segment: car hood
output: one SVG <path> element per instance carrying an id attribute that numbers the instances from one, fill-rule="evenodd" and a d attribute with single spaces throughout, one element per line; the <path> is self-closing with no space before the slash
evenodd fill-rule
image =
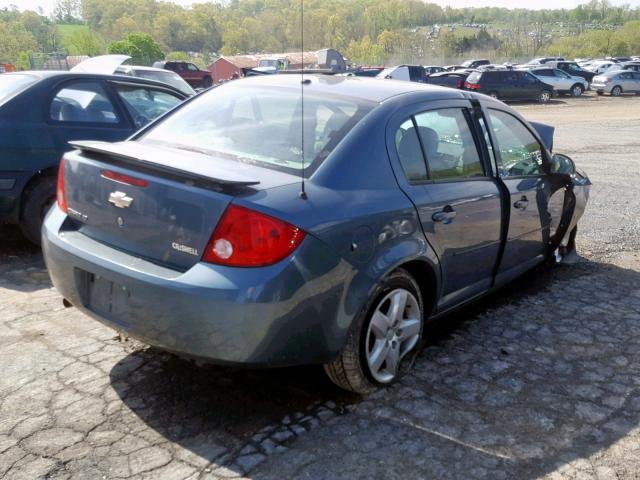
<path id="1" fill-rule="evenodd" d="M 120 65 L 132 57 L 125 55 L 117 55 L 103 55 L 90 58 L 80 63 L 71 69 L 72 72 L 78 72 L 98 74 L 112 75 Z"/>

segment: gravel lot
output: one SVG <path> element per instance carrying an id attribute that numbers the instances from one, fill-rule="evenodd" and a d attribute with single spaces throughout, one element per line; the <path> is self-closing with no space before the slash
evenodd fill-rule
<path id="1" fill-rule="evenodd" d="M 640 98 L 587 98 L 558 100 L 549 105 L 516 105 L 527 118 L 557 125 L 555 151 L 569 154 L 594 182 L 590 204 L 581 224 L 578 245 L 582 259 L 577 264 L 533 271 L 506 288 L 427 328 L 428 344 L 417 358 L 413 371 L 398 384 L 365 399 L 341 392 L 330 384 L 319 367 L 266 371 L 247 371 L 192 364 L 123 338 L 73 309 L 65 309 L 49 281 L 39 252 L 26 244 L 14 227 L 0 228 L 0 478 L 197 479 L 244 477 L 259 479 L 301 478 L 584 479 L 640 479 L 640 217 Z"/>

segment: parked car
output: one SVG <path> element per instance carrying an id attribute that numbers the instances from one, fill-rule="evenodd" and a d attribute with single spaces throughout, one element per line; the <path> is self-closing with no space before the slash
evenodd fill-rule
<path id="1" fill-rule="evenodd" d="M 444 66 L 445 71 L 449 71 L 464 70 L 467 68 L 461 65 L 447 65 L 449 66 Z"/>
<path id="2" fill-rule="evenodd" d="M 640 72 L 621 70 L 612 70 L 596 76 L 592 82 L 592 88 L 599 96 L 607 92 L 613 96 L 619 96 L 625 93 L 640 93 Z"/>
<path id="3" fill-rule="evenodd" d="M 619 70 L 630 70 L 638 72 L 640 72 L 640 62 L 634 61 L 628 61 L 630 62 L 625 62 L 619 63 L 613 66 L 610 70 L 610 71 Z"/>
<path id="4" fill-rule="evenodd" d="M 565 61 L 559 61 L 557 62 L 548 62 L 545 66 L 559 69 L 572 76 L 583 77 L 589 84 L 595 75 L 596 74 L 581 67 L 577 62 Z"/>
<path id="5" fill-rule="evenodd" d="M 446 71 L 444 67 L 440 66 L 424 66 L 425 74 L 428 75 L 444 72 Z"/>
<path id="6" fill-rule="evenodd" d="M 541 103 L 546 103 L 552 98 L 554 90 L 552 86 L 540 80 L 527 71 L 517 70 L 495 71 L 489 70 L 481 72 L 480 71 L 471 73 L 467 78 L 465 85 L 466 89 L 486 94 L 492 97 L 507 100 L 537 100 Z"/>
<path id="7" fill-rule="evenodd" d="M 607 57 L 606 60 L 610 60 L 616 63 L 620 63 L 632 61 L 632 57 L 624 56 L 620 56 L 618 57 Z"/>
<path id="8" fill-rule="evenodd" d="M 352 74 L 352 76 L 372 77 L 376 77 L 378 74 L 384 70 L 384 67 L 361 67 L 351 71 L 344 74 L 338 74 L 341 75 L 345 75 Z"/>
<path id="9" fill-rule="evenodd" d="M 189 62 L 173 61 L 158 61 L 153 64 L 153 67 L 172 71 L 176 73 L 194 88 L 210 88 L 213 84 L 211 73 L 207 70 L 201 70 L 194 64 Z"/>
<path id="10" fill-rule="evenodd" d="M 491 64 L 490 60 L 486 59 L 475 59 L 471 60 L 464 61 L 461 66 L 464 68 L 469 68 L 474 69 L 484 65 L 488 65 Z"/>
<path id="11" fill-rule="evenodd" d="M 195 90 L 181 77 L 172 71 L 152 67 L 128 65 L 121 65 L 115 70 L 115 74 L 119 74 L 152 80 L 168 84 L 181 91 L 186 95 L 189 96 L 195 95 Z"/>
<path id="12" fill-rule="evenodd" d="M 425 323 L 495 289 L 534 266 L 572 251 L 578 222 L 587 201 L 589 182 L 568 157 L 549 152 L 551 126 L 531 125 L 507 105 L 488 97 L 434 86 L 351 77 L 304 76 L 304 111 L 301 105 L 301 75 L 260 76 L 229 83 L 199 95 L 123 143 L 81 142 L 60 163 L 57 204 L 48 214 L 43 231 L 43 250 L 51 280 L 66 301 L 102 323 L 157 347 L 184 356 L 228 364 L 260 366 L 323 364 L 330 378 L 342 388 L 364 394 L 398 379 L 400 361 L 409 358 L 419 345 Z M 302 132 L 313 140 L 302 143 Z"/>
<path id="13" fill-rule="evenodd" d="M 445 72 L 433 74 L 427 77 L 427 83 L 437 85 L 460 89 L 464 89 L 464 83 L 467 78 L 469 74 L 462 71 L 459 72 Z"/>
<path id="14" fill-rule="evenodd" d="M 140 78 L 68 72 L 34 71 L 3 74 L 0 79 L 0 154 L 2 161 L 0 172 L 0 223 L 19 224 L 26 237 L 34 243 L 39 243 L 42 219 L 55 198 L 55 187 L 57 167 L 62 154 L 69 149 L 68 141 L 86 139 L 116 141 L 125 139 L 138 129 L 183 101 L 187 96 L 179 90 L 165 84 Z"/>
<path id="15" fill-rule="evenodd" d="M 569 94 L 574 97 L 578 97 L 582 95 L 583 92 L 589 88 L 589 84 L 584 78 L 577 76 L 572 76 L 559 69 L 549 68 L 535 68 L 528 71 L 543 82 L 552 86 L 559 95 Z"/>
<path id="16" fill-rule="evenodd" d="M 378 78 L 409 81 L 423 83 L 426 81 L 426 75 L 424 67 L 419 65 L 401 65 L 394 67 L 386 68 L 377 75 Z"/>
<path id="17" fill-rule="evenodd" d="M 566 60 L 562 57 L 539 57 L 533 59 L 525 64 L 526 65 L 543 65 L 549 62 L 555 62 L 562 61 Z"/>
<path id="18" fill-rule="evenodd" d="M 585 69 L 590 71 L 596 74 L 600 74 L 605 72 L 610 69 L 615 65 L 615 62 L 604 60 L 601 60 L 592 62 L 588 65 L 584 66 Z"/>

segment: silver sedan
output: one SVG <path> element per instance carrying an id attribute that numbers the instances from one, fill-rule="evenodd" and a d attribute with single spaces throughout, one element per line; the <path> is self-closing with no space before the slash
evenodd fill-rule
<path id="1" fill-rule="evenodd" d="M 599 96 L 607 92 L 613 96 L 619 96 L 625 93 L 640 93 L 640 72 L 629 71 L 625 70 L 617 70 L 615 71 L 609 71 L 594 77 L 592 81 L 592 89 L 596 91 Z"/>

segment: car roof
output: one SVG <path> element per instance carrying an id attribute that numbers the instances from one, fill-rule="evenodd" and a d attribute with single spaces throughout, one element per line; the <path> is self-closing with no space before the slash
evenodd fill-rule
<path id="1" fill-rule="evenodd" d="M 158 68 L 146 66 L 132 65 L 121 65 L 118 69 L 125 69 L 146 71 L 150 71 L 161 72 L 166 74 L 167 73 L 171 74 L 172 73 L 176 74 L 175 73 L 169 70 Z"/>
<path id="2" fill-rule="evenodd" d="M 129 77 L 121 75 L 109 75 L 84 72 L 58 71 L 44 70 L 42 71 L 34 70 L 25 71 L 6 73 L 2 75 L 29 75 L 37 77 L 42 81 L 54 78 L 58 78 L 62 80 L 78 78 L 88 78 L 108 80 L 140 84 L 146 84 L 153 86 L 170 89 L 184 95 L 184 93 L 174 87 L 162 82 L 136 77 Z"/>
<path id="3" fill-rule="evenodd" d="M 280 88 L 300 88 L 302 79 L 309 81 L 305 86 L 305 91 L 316 94 L 327 95 L 338 95 L 371 102 L 380 103 L 392 97 L 413 92 L 421 92 L 431 94 L 433 99 L 466 98 L 460 91 L 444 87 L 408 81 L 352 76 L 339 76 L 315 74 L 280 74 L 250 77 L 235 81 L 248 86 Z"/>

